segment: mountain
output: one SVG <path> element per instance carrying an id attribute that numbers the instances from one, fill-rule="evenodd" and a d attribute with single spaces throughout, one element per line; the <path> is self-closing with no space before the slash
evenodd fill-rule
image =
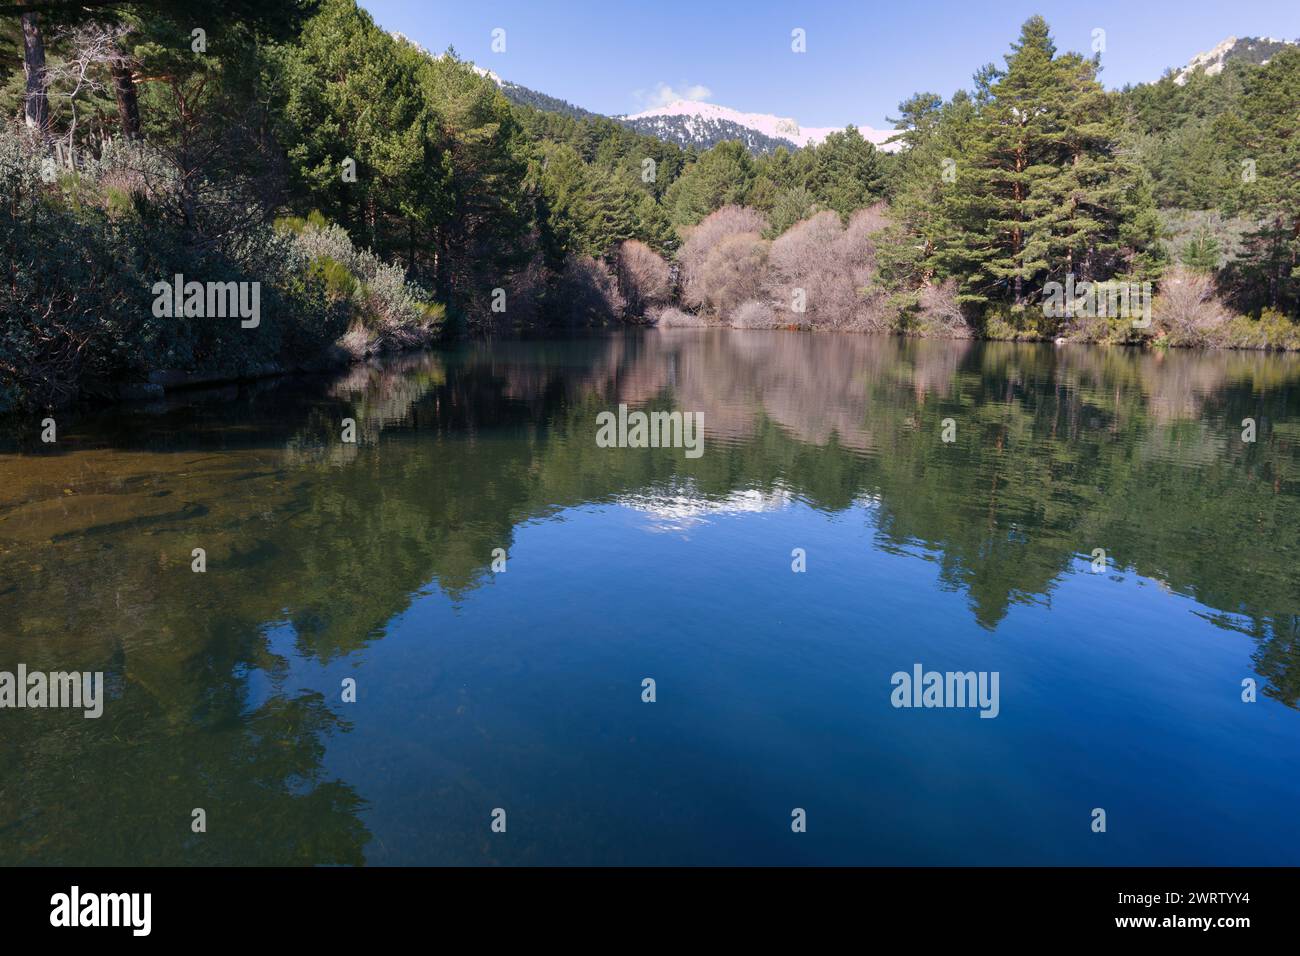
<path id="1" fill-rule="evenodd" d="M 725 140 L 739 140 L 754 154 L 770 153 L 783 146 L 792 149 L 821 142 L 830 132 L 842 131 L 842 127 L 820 128 L 802 127 L 793 119 L 768 114 L 748 113 L 701 101 L 677 100 L 665 105 L 631 115 L 609 117 L 635 131 L 686 148 L 706 149 Z M 579 119 L 603 118 L 603 114 L 594 113 L 563 100 L 503 79 L 493 71 L 471 64 L 474 71 L 498 84 L 507 99 L 514 103 Z M 867 139 L 886 151 L 898 148 L 896 144 L 882 145 L 894 131 L 880 131 L 861 124 L 857 129 Z M 430 56 L 436 56 L 416 42 L 397 31 L 391 35 Z"/>
<path id="2" fill-rule="evenodd" d="M 495 82 L 509 101 L 543 111 L 557 113 L 579 120 L 585 119 L 602 118 L 602 114 L 591 112 L 568 102 L 503 79 L 491 71 L 472 65 L 475 71 Z"/>
<path id="3" fill-rule="evenodd" d="M 596 118 L 601 115 L 581 108 L 565 101 L 504 80 L 494 72 L 471 63 L 468 65 L 478 74 L 491 80 L 499 86 L 508 100 L 518 104 L 549 112 L 559 113 L 574 119 Z M 414 48 L 432 59 L 440 57 L 417 42 L 397 31 L 391 31 L 390 36 Z"/>
<path id="4" fill-rule="evenodd" d="M 1182 86 L 1195 71 L 1203 69 L 1207 75 L 1215 75 L 1221 72 L 1228 61 L 1241 60 L 1254 64 L 1264 64 L 1279 51 L 1300 41 L 1285 40 L 1266 37 L 1238 37 L 1230 36 L 1210 50 L 1196 55 L 1188 63 L 1174 78 L 1175 83 Z"/>
<path id="5" fill-rule="evenodd" d="M 739 140 L 752 154 L 772 154 L 778 147 L 795 148 L 794 142 L 789 138 L 772 136 L 760 129 L 723 116 L 687 111 L 684 107 L 710 105 L 677 101 L 666 107 L 630 116 L 615 117 L 619 122 L 637 132 L 687 148 L 706 149 L 722 141 Z M 666 112 L 675 107 L 683 107 L 681 112 Z"/>
<path id="6" fill-rule="evenodd" d="M 831 132 L 841 131 L 843 127 L 820 128 L 802 127 L 793 119 L 767 114 L 743 112 L 715 104 L 688 100 L 676 100 L 666 105 L 635 114 L 615 118 L 639 132 L 647 133 L 678 144 L 703 149 L 725 139 L 740 139 L 754 152 L 769 152 L 782 145 L 793 148 L 819 143 Z M 880 147 L 894 131 L 881 131 L 862 125 L 857 129 L 867 139 Z"/>

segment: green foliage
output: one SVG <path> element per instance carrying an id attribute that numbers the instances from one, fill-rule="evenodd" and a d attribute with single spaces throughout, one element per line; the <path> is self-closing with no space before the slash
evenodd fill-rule
<path id="1" fill-rule="evenodd" d="M 424 87 L 426 62 L 414 49 L 400 44 L 377 27 L 351 0 L 328 0 L 306 26 L 298 43 L 277 51 L 271 81 L 277 100 L 278 132 L 287 149 L 294 188 L 325 214 L 386 256 L 403 249 L 409 235 L 409 219 L 436 220 L 450 215 L 452 168 L 440 116 Z"/>
<path id="2" fill-rule="evenodd" d="M 628 239 L 637 239 L 662 252 L 676 247 L 677 238 L 665 213 L 650 193 L 638 187 L 631 173 L 621 168 L 585 163 L 575 148 L 566 143 L 539 145 L 539 210 L 542 214 L 542 235 L 553 262 L 559 262 L 570 253 L 593 256 L 609 256 L 618 244 Z"/>
<path id="3" fill-rule="evenodd" d="M 1230 61 L 1222 73 L 1212 77 L 1198 70 L 1183 84 L 1175 83 L 1172 73 L 1155 83 L 1128 88 L 1119 97 L 1121 111 L 1137 135 L 1137 148 L 1152 179 L 1156 202 L 1163 207 L 1206 209 L 1221 205 L 1232 185 L 1233 171 L 1223 137 L 1223 122 L 1238 110 L 1245 80 L 1253 68 L 1239 61 Z"/>
<path id="4" fill-rule="evenodd" d="M 669 208 L 671 221 L 678 226 L 695 225 L 708 215 L 724 206 L 744 204 L 755 176 L 755 162 L 743 145 L 733 140 L 718 144 L 707 151 L 674 182 L 665 195 L 665 205 Z"/>
<path id="5" fill-rule="evenodd" d="M 1220 265 L 1221 245 L 1207 226 L 1202 225 L 1193 236 L 1184 243 L 1180 257 L 1182 263 L 1199 272 L 1213 273 Z"/>
<path id="6" fill-rule="evenodd" d="M 855 127 L 849 126 L 845 131 L 832 133 L 813 149 L 813 167 L 807 186 L 820 206 L 834 210 L 845 220 L 853 211 L 868 207 L 883 194 L 883 167 L 874 145 L 864 139 Z"/>
<path id="7" fill-rule="evenodd" d="M 990 325 L 1000 332 L 1004 322 L 1019 335 L 1044 333 L 1043 323 L 1024 313 L 1046 282 L 1072 275 L 1084 279 L 1153 272 L 1160 262 L 1159 221 L 1149 186 L 1132 150 L 1127 147 L 1116 112 L 1096 78 L 1097 62 L 1072 53 L 1059 55 L 1041 16 L 1028 19 L 1003 68 L 982 70 L 974 97 L 960 96 L 944 107 L 927 93 L 901 104 L 900 138 L 912 148 L 897 170 L 904 181 L 894 186 L 905 247 L 886 255 L 884 279 L 903 291 L 933 277 L 956 277 L 964 303 L 1008 303 L 1014 309 L 990 316 Z"/>
<path id="8" fill-rule="evenodd" d="M 809 218 L 817 212 L 818 208 L 816 197 L 808 188 L 802 185 L 797 185 L 780 193 L 772 204 L 768 216 L 769 228 L 765 234 L 769 239 L 780 235 L 799 222 Z"/>
<path id="9" fill-rule="evenodd" d="M 1277 54 L 1267 66 L 1256 68 L 1246 81 L 1239 112 L 1223 124 L 1227 141 L 1231 144 L 1233 165 L 1241 171 L 1226 204 L 1228 210 L 1251 216 L 1259 225 L 1247 239 L 1248 259 L 1239 270 L 1249 290 L 1246 305 L 1250 309 L 1273 308 L 1300 317 L 1300 181 L 1300 125 L 1295 121 L 1300 112 L 1300 50 L 1290 48 Z"/>
<path id="10" fill-rule="evenodd" d="M 996 303 L 987 307 L 982 314 L 983 322 L 982 332 L 985 338 L 1001 341 L 1034 341 L 1044 339 L 1050 331 L 1040 311 L 1016 307 L 1005 303 Z"/>
<path id="11" fill-rule="evenodd" d="M 329 256 L 320 256 L 310 262 L 310 270 L 323 281 L 326 293 L 331 299 L 350 299 L 358 288 L 358 280 L 346 266 Z"/>
<path id="12" fill-rule="evenodd" d="M 1247 316 L 1236 316 L 1219 331 L 1211 344 L 1223 348 L 1263 350 L 1300 350 L 1300 326 L 1278 310 L 1265 309 L 1257 320 Z"/>
<path id="13" fill-rule="evenodd" d="M 214 210 L 204 221 L 215 228 L 212 241 L 197 245 L 191 225 L 169 214 L 170 204 L 136 191 L 127 203 L 118 192 L 111 201 L 103 184 L 122 169 L 107 163 L 82 173 L 73 204 L 58 183 L 45 183 L 40 175 L 41 157 L 22 131 L 5 128 L 0 135 L 0 260 L 5 264 L 7 293 L 0 305 L 0 360 L 5 402 L 55 406 L 85 393 L 108 394 L 119 380 L 138 381 L 157 370 L 219 371 L 234 375 L 261 371 L 269 365 L 288 367 L 319 357 L 343 330 L 343 315 L 327 303 L 322 286 L 306 275 L 291 245 L 267 226 L 221 229 Z M 260 325 L 245 330 L 237 318 L 176 319 L 154 315 L 155 285 L 180 274 L 197 281 L 260 283 Z"/>

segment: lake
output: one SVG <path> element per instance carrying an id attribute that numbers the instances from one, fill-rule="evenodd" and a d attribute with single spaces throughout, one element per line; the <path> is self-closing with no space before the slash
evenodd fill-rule
<path id="1" fill-rule="evenodd" d="M 0 447 L 0 670 L 103 672 L 103 716 L 66 709 L 0 709 L 0 864 L 1300 864 L 1300 361 L 1291 356 L 939 341 L 827 334 L 651 329 L 573 338 L 476 342 L 319 376 L 177 395 L 167 402 L 57 415 L 57 443 L 42 444 L 38 418 L 15 424 Z M 703 415 L 703 447 L 599 447 L 597 417 L 618 408 Z M 897 706 L 895 676 L 997 674 L 998 706 Z"/>

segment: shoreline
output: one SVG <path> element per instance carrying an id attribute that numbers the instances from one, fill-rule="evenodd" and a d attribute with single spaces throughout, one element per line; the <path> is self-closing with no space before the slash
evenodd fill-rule
<path id="1" fill-rule="evenodd" d="M 353 356 L 340 349 L 342 354 L 285 367 L 271 362 L 251 371 L 238 372 L 218 371 L 155 370 L 146 381 L 108 383 L 108 392 L 80 397 L 60 406 L 39 408 L 0 407 L 0 416 L 10 420 L 25 413 L 67 411 L 93 406 L 142 405 L 191 392 L 299 376 L 324 375 L 389 358 L 429 351 L 456 343 L 500 339 L 565 338 L 635 331 L 711 331 L 771 333 L 836 334 L 859 336 L 886 336 L 914 340 L 1034 345 L 1118 348 L 1157 353 L 1175 349 L 1182 352 L 1300 354 L 1300 348 L 1272 345 L 1253 346 L 1154 342 L 1095 341 L 1065 336 L 998 337 L 983 335 L 934 335 L 901 331 L 851 330 L 791 326 L 766 329 L 754 329 L 701 319 L 700 325 L 661 325 L 651 322 L 613 324 L 579 329 L 553 330 L 522 330 L 504 335 L 491 333 L 455 336 L 420 345 Z"/>
<path id="2" fill-rule="evenodd" d="M 1160 352 L 1173 349 L 1191 352 L 1242 352 L 1298 354 L 1300 349 L 1274 345 L 1256 346 L 1096 341 L 1066 337 L 996 337 L 976 335 L 963 336 L 917 334 L 899 331 L 846 330 L 807 327 L 791 327 L 768 329 L 748 329 L 729 324 L 709 322 L 698 326 L 659 326 L 655 324 L 623 324 L 579 330 L 527 330 L 507 335 L 464 336 L 404 349 L 388 350 L 367 355 L 304 363 L 286 368 L 270 363 L 253 372 L 190 372 L 182 370 L 161 370 L 151 373 L 147 382 L 118 382 L 113 387 L 116 395 L 77 400 L 53 410 L 71 409 L 95 400 L 107 404 L 140 404 L 191 391 L 304 375 L 327 374 L 391 357 L 435 350 L 440 346 L 464 341 L 524 338 L 565 338 L 583 335 L 641 330 L 756 332 L 881 336 L 932 341 L 968 342 L 1133 349 L 1142 352 Z M 19 410 L 0 408 L 0 414 L 11 415 Z"/>

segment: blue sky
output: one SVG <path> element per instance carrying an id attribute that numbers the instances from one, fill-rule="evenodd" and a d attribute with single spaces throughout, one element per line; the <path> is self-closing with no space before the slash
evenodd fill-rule
<path id="1" fill-rule="evenodd" d="M 806 126 L 836 126 L 851 122 L 885 128 L 899 101 L 922 89 L 946 95 L 967 85 L 974 70 L 988 61 L 999 63 L 1026 17 L 1040 12 L 1049 20 L 1059 48 L 1091 52 L 1093 29 L 1105 29 L 1102 81 L 1111 87 L 1158 78 L 1166 67 L 1179 65 L 1231 35 L 1300 39 L 1300 3 L 1295 0 L 1092 0 L 1088 3 L 1052 2 L 917 0 L 790 3 L 765 0 L 602 0 L 461 0 L 452 3 L 423 0 L 359 0 L 385 29 L 401 31 L 437 53 L 452 44 L 460 54 L 508 79 L 601 113 L 634 112 L 675 91 L 741 110 L 791 116 Z M 791 30 L 806 30 L 807 53 L 791 53 Z M 491 32 L 505 29 L 506 52 L 491 52 Z"/>

